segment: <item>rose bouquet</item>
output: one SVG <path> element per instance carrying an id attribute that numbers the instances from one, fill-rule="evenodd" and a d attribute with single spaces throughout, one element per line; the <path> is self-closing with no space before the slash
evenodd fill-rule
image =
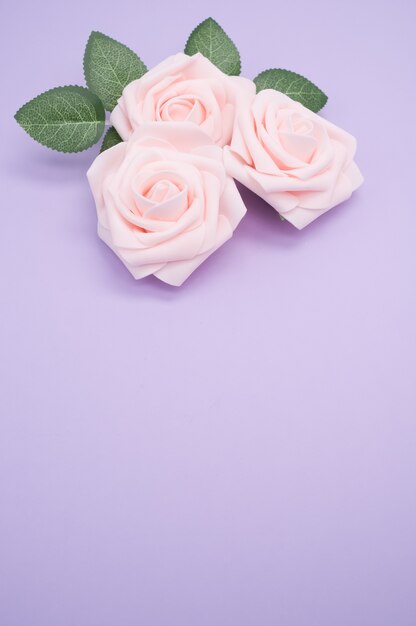
<path id="1" fill-rule="evenodd" d="M 132 50 L 101 33 L 92 31 L 84 53 L 84 71 L 87 87 L 69 86 L 54 88 L 38 96 L 20 108 L 15 118 L 31 137 L 47 147 L 64 152 L 80 152 L 97 143 L 103 135 L 106 124 L 106 111 L 110 111 L 109 126 L 102 142 L 100 152 L 87 173 L 97 210 L 99 236 L 116 253 L 137 280 L 151 274 L 171 285 L 180 285 L 211 254 L 230 238 L 247 211 L 233 179 L 239 181 L 270 204 L 281 217 L 300 229 L 350 196 L 363 180 L 354 158 L 356 143 L 354 137 L 316 114 L 327 102 L 327 96 L 314 84 L 299 74 L 283 69 L 267 69 L 252 80 L 240 77 L 241 65 L 238 50 L 221 27 L 210 17 L 194 29 L 185 45 L 185 52 L 171 56 L 150 70 Z"/>

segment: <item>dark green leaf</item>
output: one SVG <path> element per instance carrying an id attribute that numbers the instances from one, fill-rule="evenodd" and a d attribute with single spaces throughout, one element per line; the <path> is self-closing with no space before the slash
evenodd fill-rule
<path id="1" fill-rule="evenodd" d="M 98 97 L 86 88 L 78 86 L 65 86 L 52 89 L 41 94 L 21 107 L 15 115 L 15 119 L 30 136 L 40 143 L 52 149 L 64 152 L 80 152 L 90 147 L 98 141 L 104 130 L 105 112 L 102 104 Z"/>
<path id="2" fill-rule="evenodd" d="M 298 101 L 306 107 L 317 113 L 326 104 L 328 97 L 313 83 L 304 77 L 294 72 L 282 69 L 269 69 L 260 73 L 254 80 L 257 88 L 257 92 L 267 89 L 274 89 L 287 95 L 294 100 Z"/>
<path id="3" fill-rule="evenodd" d="M 225 73 L 229 75 L 239 75 L 241 71 L 241 63 L 239 53 L 235 45 L 218 23 L 211 18 L 208 18 L 197 26 L 192 32 L 185 46 L 185 53 L 189 55 L 193 55 L 199 52 L 209 59 L 209 60 Z"/>
<path id="4" fill-rule="evenodd" d="M 141 77 L 147 70 L 146 66 L 136 54 L 126 46 L 99 32 L 93 31 L 88 40 L 84 55 L 84 74 L 87 85 L 102 101 L 106 110 L 110 111 L 114 108 L 124 89 L 129 83 Z"/>
<path id="5" fill-rule="evenodd" d="M 100 153 L 101 153 L 110 148 L 116 145 L 122 141 L 122 139 L 114 127 L 110 127 L 107 131 L 105 135 L 100 149 Z"/>

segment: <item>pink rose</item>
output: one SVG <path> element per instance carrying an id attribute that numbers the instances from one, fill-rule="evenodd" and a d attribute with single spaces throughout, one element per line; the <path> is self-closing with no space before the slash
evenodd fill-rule
<path id="1" fill-rule="evenodd" d="M 264 89 L 252 100 L 247 100 L 246 105 L 239 110 L 230 147 L 225 149 L 224 161 L 229 174 L 260 196 L 295 226 L 300 229 L 339 203 L 347 199 L 363 180 L 359 170 L 353 159 L 356 148 L 356 140 L 349 134 L 278 91 Z"/>
<path id="2" fill-rule="evenodd" d="M 169 284 L 178 286 L 211 254 L 231 237 L 246 210 L 233 180 L 227 176 L 223 163 L 222 150 L 211 142 L 201 130 L 189 122 L 163 124 L 155 123 L 144 124 L 125 142 L 120 143 L 99 155 L 93 163 L 87 174 L 97 207 L 99 235 L 124 263 L 136 279 L 152 274 Z"/>
<path id="3" fill-rule="evenodd" d="M 198 125 L 216 144 L 223 146 L 230 143 L 236 108 L 241 98 L 255 95 L 255 86 L 253 82 L 244 78 L 226 75 L 200 53 L 190 56 L 180 53 L 168 58 L 126 87 L 111 115 L 111 121 L 123 140 L 127 140 L 132 133 L 144 122 L 164 121 L 191 121 Z"/>

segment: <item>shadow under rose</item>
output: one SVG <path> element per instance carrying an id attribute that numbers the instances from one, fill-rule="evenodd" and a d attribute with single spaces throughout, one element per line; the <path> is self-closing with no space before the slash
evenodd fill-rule
<path id="1" fill-rule="evenodd" d="M 201 264 L 194 272 L 179 288 L 167 284 L 152 276 L 136 281 L 124 265 L 104 243 L 97 236 L 96 248 L 103 265 L 103 277 L 107 286 L 130 298 L 148 298 L 166 301 L 177 300 L 195 293 L 196 285 L 198 290 L 215 288 L 216 279 L 221 273 L 234 271 L 239 272 L 238 260 L 243 249 L 250 248 L 255 260 L 257 247 L 266 245 L 273 248 L 290 248 L 303 245 L 312 238 L 324 239 L 329 236 L 333 221 L 338 221 L 336 229 L 342 228 L 342 220 L 349 219 L 347 208 L 353 209 L 354 198 L 348 200 L 322 216 L 302 230 L 298 230 L 288 222 L 281 221 L 276 211 L 263 200 L 238 183 L 239 190 L 247 208 L 247 213 L 231 239 Z"/>
<path id="2" fill-rule="evenodd" d="M 282 221 L 276 211 L 262 199 L 241 184 L 236 183 L 242 198 L 247 208 L 247 212 L 236 233 L 236 237 L 242 240 L 256 241 L 258 246 L 265 243 L 274 247 L 278 246 L 292 246 L 298 244 L 296 229 L 291 225 Z"/>
<path id="3" fill-rule="evenodd" d="M 102 241 L 98 240 L 96 247 L 103 265 L 103 279 L 108 287 L 129 298 L 148 298 L 166 301 L 177 300 L 195 293 L 195 289 L 201 290 L 205 288 L 210 289 L 214 287 L 218 276 L 225 268 L 228 261 L 227 270 L 231 271 L 232 266 L 236 261 L 235 255 L 236 248 L 232 249 L 233 243 L 238 246 L 232 238 L 202 263 L 179 288 L 163 282 L 152 275 L 139 280 L 135 280 L 123 263 L 118 259 L 110 248 Z M 234 268 L 238 271 L 238 265 Z"/>
<path id="4" fill-rule="evenodd" d="M 291 248 L 304 245 L 304 241 L 315 237 L 324 238 L 328 236 L 333 220 L 338 220 L 337 229 L 342 227 L 342 219 L 348 219 L 348 208 L 354 208 L 354 197 L 329 211 L 304 229 L 300 231 L 287 222 L 281 221 L 276 211 L 263 200 L 241 184 L 236 183 L 247 209 L 247 213 L 231 239 L 198 267 L 180 288 L 169 285 L 152 276 L 136 281 L 124 265 L 98 237 L 95 230 L 96 217 L 92 198 L 89 194 L 86 173 L 97 154 L 96 145 L 83 153 L 73 154 L 65 154 L 49 150 L 35 144 L 29 144 L 29 149 L 19 150 L 19 158 L 8 161 L 8 175 L 41 187 L 46 185 L 58 188 L 76 183 L 81 177 L 85 184 L 80 191 L 79 202 L 82 219 L 77 222 L 78 226 L 74 231 L 74 237 L 91 238 L 91 245 L 94 245 L 103 271 L 97 269 L 107 287 L 129 298 L 148 298 L 166 301 L 186 297 L 195 292 L 196 285 L 201 289 L 214 287 L 218 276 L 223 272 L 239 271 L 238 261 L 243 248 L 251 250 L 254 261 L 257 248 L 265 245 L 272 248 Z M 86 226 L 88 230 L 83 237 L 83 230 Z"/>
<path id="5" fill-rule="evenodd" d="M 122 262 L 108 246 L 96 235 L 96 244 L 95 246 L 102 268 L 101 276 L 107 287 L 128 298 L 138 299 L 147 297 L 164 301 L 168 301 L 178 298 L 180 293 L 183 294 L 192 276 L 179 288 L 167 284 L 151 275 L 140 280 L 136 280 Z"/>
<path id="6" fill-rule="evenodd" d="M 258 245 L 269 245 L 273 247 L 277 246 L 290 248 L 304 244 L 305 240 L 318 237 L 323 238 L 328 236 L 328 229 L 332 229 L 334 221 L 341 222 L 337 227 L 342 227 L 342 221 L 348 218 L 348 209 L 352 210 L 359 195 L 359 190 L 350 198 L 322 215 L 300 231 L 287 221 L 281 220 L 276 210 L 261 198 L 239 183 L 236 183 L 247 209 L 247 213 L 237 231 L 235 236 L 248 240 L 256 240 Z"/>

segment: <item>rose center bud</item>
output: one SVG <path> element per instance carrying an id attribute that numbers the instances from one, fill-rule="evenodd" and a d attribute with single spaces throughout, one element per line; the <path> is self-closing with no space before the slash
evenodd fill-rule
<path id="1" fill-rule="evenodd" d="M 190 95 L 188 96 L 178 96 L 170 98 L 160 107 L 160 118 L 164 121 L 188 121 L 193 122 L 199 125 L 202 124 L 206 117 L 205 108 L 197 97 Z"/>
<path id="2" fill-rule="evenodd" d="M 166 200 L 180 193 L 180 188 L 169 180 L 163 179 L 156 182 L 146 194 L 147 198 L 155 203 L 161 203 Z"/>
<path id="3" fill-rule="evenodd" d="M 161 173 L 152 177 L 138 185 L 135 190 L 136 207 L 139 212 L 144 218 L 149 219 L 167 221 L 176 221 L 185 212 L 188 207 L 188 188 L 183 182 L 174 176 L 168 177 L 169 173 Z"/>
<path id="4" fill-rule="evenodd" d="M 304 163 L 310 163 L 317 148 L 317 141 L 314 135 L 314 126 L 313 122 L 296 113 L 291 114 L 283 117 L 283 119 L 277 117 L 277 125 L 280 142 L 286 151 Z"/>

